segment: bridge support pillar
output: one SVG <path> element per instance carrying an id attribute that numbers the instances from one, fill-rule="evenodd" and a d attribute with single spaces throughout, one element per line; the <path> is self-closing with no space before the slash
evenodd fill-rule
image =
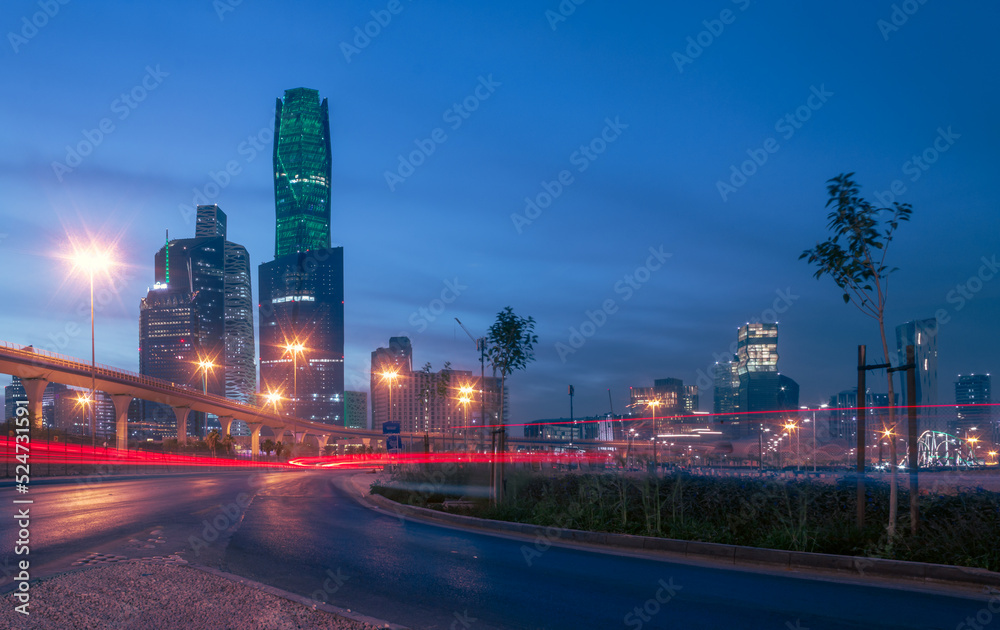
<path id="1" fill-rule="evenodd" d="M 41 378 L 32 378 L 28 379 L 20 379 L 23 385 L 28 399 L 28 408 L 31 420 L 31 425 L 33 429 L 40 430 L 43 428 L 43 420 L 42 407 L 44 391 L 48 384 L 48 380 Z"/>
<path id="2" fill-rule="evenodd" d="M 259 459 L 260 447 L 260 432 L 264 425 L 260 424 L 255 425 L 251 424 L 251 446 L 252 458 L 255 462 Z"/>
<path id="3" fill-rule="evenodd" d="M 224 437 L 231 434 L 232 425 L 233 425 L 235 418 L 231 416 L 219 416 L 218 419 L 220 423 L 222 429 L 221 436 Z"/>
<path id="4" fill-rule="evenodd" d="M 116 448 L 121 451 L 128 450 L 128 429 L 127 424 L 129 408 L 134 396 L 127 394 L 118 394 L 111 397 L 114 405 L 116 421 Z"/>
<path id="5" fill-rule="evenodd" d="M 318 435 L 317 438 L 319 449 L 318 456 L 325 456 L 325 449 L 329 441 L 330 435 Z"/>
<path id="6" fill-rule="evenodd" d="M 191 409 L 188 407 L 183 407 L 175 406 L 173 408 L 176 418 L 177 436 L 178 444 L 179 446 L 187 444 L 187 420 Z"/>

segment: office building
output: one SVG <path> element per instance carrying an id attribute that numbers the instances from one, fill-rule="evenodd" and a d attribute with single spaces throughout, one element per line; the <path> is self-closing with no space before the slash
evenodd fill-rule
<path id="1" fill-rule="evenodd" d="M 348 428 L 365 429 L 370 428 L 368 423 L 367 396 L 367 392 L 348 391 L 344 391 L 345 411 L 345 421 L 344 426 Z"/>
<path id="2" fill-rule="evenodd" d="M 449 435 L 454 431 L 457 436 L 474 435 L 479 436 L 480 432 L 474 428 L 465 429 L 461 427 L 482 427 L 484 405 L 487 425 L 494 425 L 499 423 L 501 378 L 486 377 L 484 399 L 480 387 L 480 376 L 470 371 L 443 369 L 437 372 L 412 370 L 412 348 L 407 337 L 392 337 L 388 348 L 379 348 L 372 353 L 371 379 L 372 429 L 381 430 L 383 421 L 399 421 L 403 432 L 413 432 Z M 509 417 L 506 387 L 503 394 L 505 422 Z M 463 388 L 470 390 L 465 394 L 461 393 Z M 460 402 L 462 398 L 468 398 L 467 403 Z"/>
<path id="3" fill-rule="evenodd" d="M 18 401 L 22 401 L 26 404 L 28 400 L 26 392 L 22 383 L 19 377 L 13 376 L 10 385 L 5 386 L 4 393 L 4 397 L 5 419 L 16 418 L 16 409 Z"/>
<path id="4" fill-rule="evenodd" d="M 983 436 L 992 440 L 995 423 L 991 405 L 991 378 L 989 374 L 970 374 L 968 375 L 959 375 L 955 385 L 956 418 L 954 424 L 950 429 L 953 434 L 963 438 L 969 435 Z"/>
<path id="5" fill-rule="evenodd" d="M 906 346 L 913 345 L 915 350 L 916 374 L 915 400 L 918 407 L 918 429 L 920 433 L 927 430 L 946 431 L 948 427 L 948 415 L 934 406 L 938 404 L 937 377 L 937 337 L 938 327 L 936 318 L 911 321 L 896 327 L 896 336 L 897 366 L 906 362 Z M 899 391 L 902 404 L 906 405 L 908 400 L 905 372 L 898 372 L 900 383 Z"/>
<path id="6" fill-rule="evenodd" d="M 343 247 L 331 247 L 330 208 L 331 169 L 329 119 L 326 99 L 320 100 L 317 90 L 299 88 L 285 91 L 284 99 L 278 99 L 276 105 L 273 163 L 275 192 L 275 259 L 259 266 L 260 391 L 278 391 L 291 400 L 287 405 L 296 416 L 314 421 L 340 425 L 344 423 L 344 327 Z M 297 344 L 303 347 L 301 353 L 290 349 Z"/>

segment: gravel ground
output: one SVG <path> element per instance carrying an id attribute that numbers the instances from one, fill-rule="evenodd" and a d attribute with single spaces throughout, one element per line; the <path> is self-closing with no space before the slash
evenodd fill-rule
<path id="1" fill-rule="evenodd" d="M 376 626 L 348 619 L 285 599 L 230 580 L 187 567 L 170 565 L 157 562 L 131 561 L 64 574 L 31 583 L 30 616 L 25 616 L 13 610 L 18 604 L 11 593 L 4 597 L 3 609 L 0 613 L 0 627 L 56 629 L 194 629 L 296 629 L 300 628 L 374 630 Z"/>

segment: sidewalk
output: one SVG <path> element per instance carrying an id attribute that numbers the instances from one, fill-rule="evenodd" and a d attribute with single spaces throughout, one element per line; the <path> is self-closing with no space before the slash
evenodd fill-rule
<path id="1" fill-rule="evenodd" d="M 181 628 L 193 630 L 246 629 L 259 630 L 306 628 L 330 630 L 374 630 L 378 628 L 406 629 L 399 626 L 361 615 L 219 571 L 161 562 L 133 561 L 102 565 L 30 582 L 30 615 L 19 614 L 15 609 L 20 603 L 12 592 L 3 596 L 3 607 L 0 611 L 0 627 L 62 630 L 66 629 L 139 628 L 146 630 L 172 630 Z"/>

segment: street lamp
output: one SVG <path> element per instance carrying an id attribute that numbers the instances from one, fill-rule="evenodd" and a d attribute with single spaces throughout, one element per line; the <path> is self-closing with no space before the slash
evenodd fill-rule
<path id="1" fill-rule="evenodd" d="M 798 430 L 798 426 L 794 423 L 789 421 L 783 427 L 791 434 L 794 430 L 796 438 L 796 470 L 799 471 L 801 462 L 800 433 Z"/>
<path id="2" fill-rule="evenodd" d="M 394 387 L 394 380 L 399 377 L 399 372 L 386 369 L 382 369 L 381 376 L 384 381 L 388 381 L 388 406 L 387 415 L 388 421 L 392 422 L 392 390 Z"/>
<path id="3" fill-rule="evenodd" d="M 975 466 L 976 464 L 976 460 L 975 449 L 979 439 L 978 437 L 972 437 L 967 439 L 969 446 L 970 455 L 972 460 L 972 465 Z"/>
<path id="4" fill-rule="evenodd" d="M 212 361 L 208 360 L 200 360 L 197 364 L 203 373 L 203 393 L 207 394 L 207 378 L 208 372 L 216 367 Z"/>
<path id="5" fill-rule="evenodd" d="M 664 403 L 657 399 L 655 399 L 647 402 L 647 407 L 653 407 L 653 465 L 654 473 L 656 472 L 658 467 L 657 452 L 658 430 L 657 408 Z"/>
<path id="6" fill-rule="evenodd" d="M 469 404 L 471 403 L 474 390 L 471 386 L 466 385 L 459 388 L 460 395 L 459 401 L 464 407 L 464 419 L 463 434 L 465 446 L 465 450 L 468 451 L 468 414 Z"/>
<path id="7" fill-rule="evenodd" d="M 79 249 L 74 245 L 74 252 L 70 258 L 73 264 L 73 269 L 83 272 L 89 277 L 90 297 L 91 332 L 92 350 L 90 399 L 94 400 L 96 393 L 96 355 L 95 332 L 94 285 L 94 277 L 96 273 L 106 273 L 115 263 L 109 250 L 103 248 L 96 243 L 91 243 L 90 247 L 83 249 Z M 91 419 L 91 425 L 92 447 L 96 448 L 96 410 L 92 408 Z"/>
<path id="8" fill-rule="evenodd" d="M 286 354 L 291 353 L 293 357 L 293 416 L 297 417 L 297 402 L 298 398 L 297 389 L 297 359 L 298 355 L 303 353 L 305 349 L 304 345 L 296 341 L 295 343 L 286 344 L 284 347 Z"/>

